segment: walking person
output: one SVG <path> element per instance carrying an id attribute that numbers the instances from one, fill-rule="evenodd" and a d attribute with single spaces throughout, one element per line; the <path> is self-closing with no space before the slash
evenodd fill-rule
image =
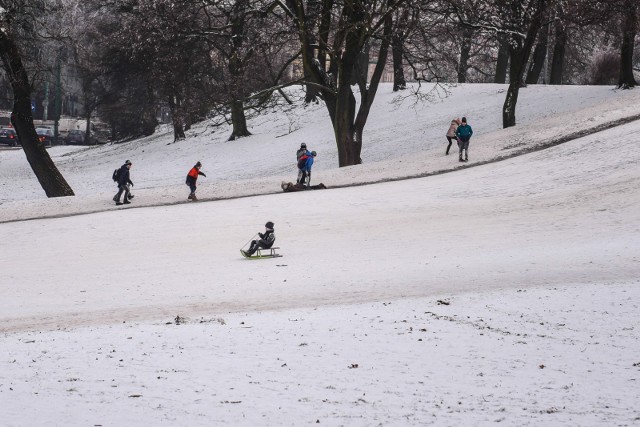
<path id="1" fill-rule="evenodd" d="M 461 123 L 458 127 L 456 131 L 456 135 L 459 140 L 459 161 L 464 162 L 468 161 L 468 151 L 470 139 L 473 134 L 473 130 L 467 123 L 466 117 L 462 117 Z M 464 159 L 463 156 L 463 151 L 464 153 Z"/>
<path id="2" fill-rule="evenodd" d="M 302 143 L 299 149 L 297 150 L 296 155 L 296 159 L 298 166 L 298 175 L 296 183 L 300 183 L 303 174 L 302 169 L 304 165 L 304 161 L 306 161 L 306 159 L 310 154 L 307 150 L 307 148 L 306 143 Z M 301 162 L 302 159 L 302 164 Z"/>
<path id="3" fill-rule="evenodd" d="M 190 193 L 187 200 L 198 201 L 198 199 L 195 194 L 197 186 L 196 184 L 199 175 L 206 177 L 206 174 L 200 171 L 202 165 L 199 160 L 188 173 L 186 180 L 186 185 L 188 185 L 190 189 Z"/>
<path id="4" fill-rule="evenodd" d="M 452 120 L 449 128 L 446 134 L 446 137 L 448 141 L 448 145 L 446 149 L 446 155 L 448 155 L 450 151 L 450 149 L 452 145 L 453 140 L 457 141 L 456 132 L 457 129 L 461 122 L 460 118 L 457 118 Z"/>
<path id="5" fill-rule="evenodd" d="M 247 257 L 251 256 L 259 249 L 268 249 L 272 247 L 274 243 L 276 238 L 274 232 L 274 222 L 268 221 L 265 225 L 265 233 L 258 233 L 259 239 L 252 240 L 251 244 L 248 250 L 241 250 L 242 254 Z"/>
<path id="6" fill-rule="evenodd" d="M 124 164 L 120 168 L 116 175 L 119 190 L 113 199 L 116 203 L 116 205 L 129 204 L 132 197 L 130 193 L 130 186 L 134 185 L 130 178 L 130 169 L 132 165 L 131 160 L 126 160 Z M 122 195 L 124 191 L 124 201 L 122 202 L 119 200 Z"/>

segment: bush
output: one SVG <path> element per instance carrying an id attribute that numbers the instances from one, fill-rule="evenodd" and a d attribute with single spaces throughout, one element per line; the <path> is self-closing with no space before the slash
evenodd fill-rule
<path id="1" fill-rule="evenodd" d="M 612 51 L 599 51 L 594 54 L 587 70 L 586 83 L 592 85 L 616 85 L 618 82 L 620 71 L 620 54 Z"/>

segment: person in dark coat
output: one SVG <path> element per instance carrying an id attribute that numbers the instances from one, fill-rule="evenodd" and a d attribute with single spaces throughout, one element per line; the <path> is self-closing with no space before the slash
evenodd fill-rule
<path id="1" fill-rule="evenodd" d="M 265 225 L 265 233 L 257 233 L 260 239 L 252 240 L 250 247 L 247 251 L 242 251 L 245 256 L 250 256 L 254 254 L 258 249 L 268 249 L 272 247 L 274 243 L 276 238 L 274 232 L 274 222 L 268 221 Z"/>
<path id="2" fill-rule="evenodd" d="M 190 189 L 190 193 L 187 200 L 198 201 L 198 200 L 195 194 L 197 188 L 196 183 L 199 175 L 206 177 L 206 174 L 200 171 L 202 164 L 198 161 L 194 166 L 189 172 L 186 179 L 186 183 Z"/>
<path id="3" fill-rule="evenodd" d="M 117 179 L 118 187 L 119 191 L 114 197 L 113 199 L 116 203 L 116 205 L 129 204 L 132 197 L 130 193 L 130 186 L 134 185 L 130 178 L 130 169 L 132 165 L 131 160 L 126 160 L 118 172 Z M 124 201 L 122 202 L 119 200 L 122 195 L 124 191 Z"/>

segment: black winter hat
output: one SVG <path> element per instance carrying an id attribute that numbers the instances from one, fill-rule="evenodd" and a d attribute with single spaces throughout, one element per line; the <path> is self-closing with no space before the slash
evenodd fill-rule
<path id="1" fill-rule="evenodd" d="M 268 221 L 265 225 L 266 228 L 269 229 L 273 229 L 274 225 L 274 223 L 270 221 Z"/>

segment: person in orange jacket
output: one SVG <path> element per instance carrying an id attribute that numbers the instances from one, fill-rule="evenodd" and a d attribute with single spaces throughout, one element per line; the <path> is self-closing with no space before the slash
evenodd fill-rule
<path id="1" fill-rule="evenodd" d="M 189 172 L 186 178 L 186 183 L 190 188 L 190 193 L 187 200 L 198 201 L 198 200 L 195 194 L 196 190 L 196 183 L 199 175 L 206 177 L 206 174 L 200 171 L 202 164 L 198 161 L 194 166 Z"/>

